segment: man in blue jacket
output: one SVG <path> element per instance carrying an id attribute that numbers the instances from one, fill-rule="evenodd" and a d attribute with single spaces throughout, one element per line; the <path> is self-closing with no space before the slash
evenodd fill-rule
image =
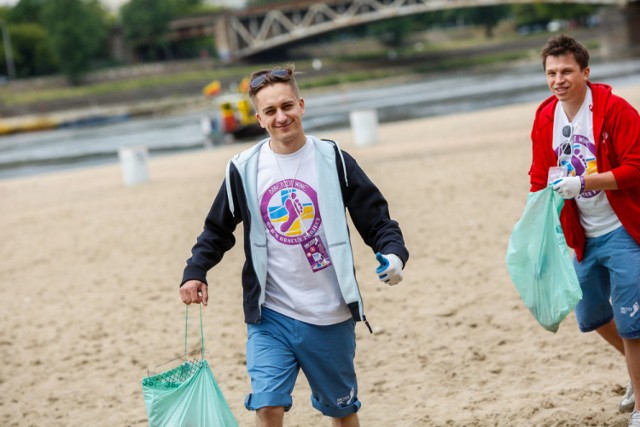
<path id="1" fill-rule="evenodd" d="M 241 221 L 244 226 L 244 246 L 246 258 L 242 273 L 244 316 L 248 326 L 247 367 L 253 389 L 245 401 L 246 409 L 257 411 L 257 426 L 282 426 L 284 414 L 292 405 L 291 395 L 299 370 L 303 370 L 311 386 L 313 407 L 332 419 L 334 426 L 359 426 L 357 412 L 360 407 L 354 363 L 355 351 L 355 321 L 366 321 L 362 300 L 356 280 L 346 214 L 347 208 L 353 223 L 366 244 L 375 252 L 380 265 L 376 271 L 381 281 L 393 286 L 402 280 L 402 271 L 409 257 L 398 223 L 390 219 L 387 201 L 351 156 L 340 150 L 335 142 L 317 139 L 304 133 L 302 122 L 305 106 L 296 82 L 293 65 L 255 72 L 250 77 L 249 93 L 260 125 L 268 131 L 269 137 L 229 161 L 225 179 L 205 221 L 204 229 L 193 248 L 184 271 L 180 294 L 184 304 L 208 302 L 207 273 L 235 243 L 233 232 Z"/>

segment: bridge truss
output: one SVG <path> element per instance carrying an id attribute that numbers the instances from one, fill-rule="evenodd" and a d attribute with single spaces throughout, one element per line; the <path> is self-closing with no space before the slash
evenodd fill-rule
<path id="1" fill-rule="evenodd" d="M 273 6 L 251 8 L 219 16 L 215 23 L 216 46 L 223 60 L 235 60 L 283 45 L 329 32 L 352 26 L 398 17 L 447 9 L 521 3 L 531 3 L 531 0 L 371 0 L 326 0 L 322 1 L 296 1 L 280 4 L 276 10 Z M 624 6 L 627 2 L 623 0 L 547 0 L 547 2 L 596 4 Z"/>

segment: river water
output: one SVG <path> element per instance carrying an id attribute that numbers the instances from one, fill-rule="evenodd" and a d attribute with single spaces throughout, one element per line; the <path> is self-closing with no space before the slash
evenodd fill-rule
<path id="1" fill-rule="evenodd" d="M 490 107 L 543 100 L 549 94 L 543 72 L 539 66 L 529 65 L 514 69 L 509 68 L 502 72 L 468 74 L 458 73 L 425 77 L 424 81 L 377 87 L 373 84 L 363 88 L 305 96 L 304 126 L 308 133 L 322 129 L 340 129 L 349 127 L 349 113 L 353 110 L 376 109 L 380 123 L 483 109 Z M 48 173 L 71 168 L 118 162 L 117 153 L 120 147 L 142 145 L 148 148 L 151 157 L 186 150 L 201 150 L 206 148 L 206 139 L 202 132 L 200 120 L 208 111 L 194 111 L 172 116 L 141 118 L 100 126 L 73 128 L 19 134 L 0 137 L 0 179 Z M 602 81 L 617 87 L 640 84 L 640 59 L 591 65 L 591 81 Z"/>

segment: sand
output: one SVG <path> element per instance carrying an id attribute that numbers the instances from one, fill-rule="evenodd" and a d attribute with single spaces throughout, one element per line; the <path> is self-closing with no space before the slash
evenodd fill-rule
<path id="1" fill-rule="evenodd" d="M 350 130 L 316 135 L 338 140 L 356 159 L 389 199 L 392 216 L 400 222 L 411 256 L 402 284 L 392 288 L 377 282 L 375 257 L 354 232 L 353 241 L 361 290 L 374 335 L 359 323 L 356 361 L 362 405 L 360 416 L 362 426 L 625 426 L 629 415 L 616 412 L 628 376 L 622 357 L 595 335 L 579 333 L 572 313 L 555 335 L 541 328 L 523 305 L 505 269 L 505 255 L 509 234 L 522 212 L 528 191 L 528 170 L 531 155 L 529 133 L 536 104 L 525 104 L 469 113 L 380 125 L 378 144 L 356 148 Z M 118 164 L 34 177 L 0 181 L 0 286 L 1 307 L 0 426 L 144 426 L 147 420 L 140 383 L 149 370 L 183 353 L 185 309 L 177 291 L 182 269 L 223 176 L 225 164 L 231 156 L 249 145 L 236 145 L 150 159 L 149 164 L 150 183 L 125 188 Z M 240 426 L 254 425 L 254 414 L 244 410 L 243 399 L 249 388 L 244 355 L 246 328 L 242 320 L 240 274 L 243 257 L 242 245 L 236 245 L 210 274 L 210 306 L 203 310 L 206 356 Z M 294 406 L 284 419 L 287 426 L 325 426 L 330 424 L 310 406 L 308 387 L 302 374 L 294 394 Z M 640 87 L 623 87 L 616 91 L 640 108 Z M 189 343 L 189 349 L 198 348 L 197 310 Z"/>

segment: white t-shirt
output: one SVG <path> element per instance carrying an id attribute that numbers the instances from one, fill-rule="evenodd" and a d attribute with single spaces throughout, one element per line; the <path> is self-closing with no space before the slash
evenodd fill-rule
<path id="1" fill-rule="evenodd" d="M 591 88 L 587 88 L 585 99 L 573 122 L 569 122 L 560 101 L 556 106 L 554 122 L 554 128 L 553 147 L 560 161 L 566 164 L 569 176 L 577 176 L 597 173 L 595 140 L 593 131 L 592 98 Z M 580 221 L 587 237 L 591 238 L 600 236 L 610 232 L 621 226 L 620 222 L 611 207 L 604 191 L 587 191 L 575 198 L 580 214 Z M 567 125 L 572 129 L 569 141 L 562 131 Z"/>
<path id="2" fill-rule="evenodd" d="M 308 137 L 305 145 L 295 153 L 287 155 L 275 154 L 268 143 L 263 144 L 260 150 L 257 180 L 258 200 L 267 234 L 268 271 L 264 306 L 289 317 L 316 325 L 327 325 L 339 323 L 352 317 L 342 296 L 335 271 L 329 254 L 318 205 L 314 142 Z"/>

